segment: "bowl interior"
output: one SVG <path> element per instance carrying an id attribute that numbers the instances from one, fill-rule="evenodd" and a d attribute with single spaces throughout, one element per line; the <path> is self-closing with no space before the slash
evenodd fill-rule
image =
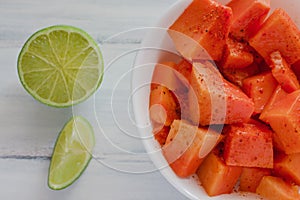
<path id="1" fill-rule="evenodd" d="M 153 136 L 148 113 L 150 85 L 152 73 L 156 62 L 157 63 L 163 61 L 179 61 L 180 57 L 166 31 L 167 29 L 177 18 L 191 2 L 191 0 L 180 0 L 170 7 L 161 18 L 156 26 L 156 27 L 147 28 L 149 30 L 143 41 L 141 49 L 137 55 L 134 65 L 132 76 L 132 97 L 133 109 L 136 123 L 147 152 L 158 170 L 160 170 L 163 175 L 175 188 L 191 199 L 211 199 L 199 185 L 196 176 L 186 179 L 179 178 L 176 176 L 168 165 L 161 152 L 159 144 L 155 140 Z M 297 13 L 300 6 L 300 1 L 296 0 L 288 0 L 284 1 L 280 0 L 271 0 L 271 9 L 270 13 L 276 8 L 284 8 L 300 28 L 300 19 Z M 229 195 L 222 195 L 212 199 L 228 200 L 249 199 L 260 199 L 259 197 L 253 194 L 246 195 L 238 193 L 234 193 Z M 219 0 L 220 3 L 226 4 L 230 0 Z"/>

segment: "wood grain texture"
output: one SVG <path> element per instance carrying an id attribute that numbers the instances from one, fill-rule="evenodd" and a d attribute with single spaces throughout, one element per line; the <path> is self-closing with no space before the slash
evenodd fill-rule
<path id="1" fill-rule="evenodd" d="M 42 0 L 1 0 L 0 5 L 0 132 L 0 199 L 46 199 L 65 199 L 109 199 L 131 200 L 138 199 L 187 199 L 168 183 L 155 167 L 146 153 L 138 133 L 131 121 L 133 116 L 130 103 L 130 75 L 137 49 L 140 45 L 146 30 L 142 30 L 143 27 L 153 26 L 162 14 L 176 0 L 85 0 L 54 0 L 50 1 Z M 80 27 L 92 35 L 97 41 L 102 50 L 106 65 L 103 83 L 97 93 L 85 102 L 72 108 L 59 109 L 46 106 L 34 100 L 23 88 L 19 81 L 17 73 L 17 57 L 23 44 L 30 35 L 41 28 L 57 24 L 66 24 Z M 95 130 L 96 142 L 94 157 L 83 176 L 72 186 L 59 192 L 48 189 L 47 184 L 47 172 L 55 140 L 60 130 L 72 115 L 83 115 L 91 122 Z"/>

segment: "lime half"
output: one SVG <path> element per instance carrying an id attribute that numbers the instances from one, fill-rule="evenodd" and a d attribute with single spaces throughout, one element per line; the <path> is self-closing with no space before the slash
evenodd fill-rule
<path id="1" fill-rule="evenodd" d="M 76 116 L 71 119 L 64 127 L 58 137 L 54 148 L 49 169 L 48 180 L 48 185 L 51 189 L 55 190 L 59 190 L 64 188 L 72 184 L 76 180 L 77 180 L 86 168 L 88 164 L 92 157 L 92 152 L 95 142 L 93 130 L 91 126 L 87 120 L 82 117 Z"/>
<path id="2" fill-rule="evenodd" d="M 45 104 L 57 107 L 65 107 L 73 105 L 85 100 L 94 93 L 101 83 L 103 74 L 103 60 L 101 52 L 97 44 L 92 37 L 82 30 L 75 27 L 63 25 L 58 25 L 42 29 L 33 34 L 25 43 L 18 57 L 18 72 L 20 80 L 25 89 L 36 99 Z"/>

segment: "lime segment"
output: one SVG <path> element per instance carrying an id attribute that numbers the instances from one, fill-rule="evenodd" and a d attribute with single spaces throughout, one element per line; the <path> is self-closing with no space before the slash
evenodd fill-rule
<path id="1" fill-rule="evenodd" d="M 87 120 L 82 117 L 76 116 L 71 119 L 64 127 L 58 137 L 54 148 L 49 170 L 48 180 L 48 184 L 51 189 L 58 190 L 62 189 L 70 185 L 79 178 L 87 166 L 92 157 L 92 152 L 95 142 L 93 130 L 91 126 Z"/>
<path id="2" fill-rule="evenodd" d="M 103 61 L 101 52 L 97 44 L 92 37 L 82 30 L 71 26 L 61 25 L 45 28 L 33 34 L 24 45 L 19 55 L 18 62 L 18 72 L 21 82 L 24 87 L 34 98 L 47 105 L 58 107 L 65 107 L 73 105 L 85 100 L 94 93 L 101 83 L 103 74 Z"/>

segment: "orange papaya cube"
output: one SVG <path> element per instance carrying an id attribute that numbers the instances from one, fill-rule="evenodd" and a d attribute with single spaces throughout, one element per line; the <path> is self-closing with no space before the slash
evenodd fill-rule
<path id="1" fill-rule="evenodd" d="M 292 69 L 296 76 L 299 81 L 300 79 L 300 60 L 296 62 L 292 65 L 291 66 Z"/>
<path id="2" fill-rule="evenodd" d="M 269 200 L 299 200 L 300 198 L 297 187 L 291 184 L 286 182 L 280 178 L 278 177 L 268 176 L 264 176 L 256 190 L 256 193 Z"/>
<path id="3" fill-rule="evenodd" d="M 271 175 L 271 171 L 270 169 L 262 168 L 244 167 L 242 170 L 242 172 L 240 178 L 240 185 L 239 189 L 240 191 L 251 192 L 255 193 L 258 186 L 261 180 L 264 176 Z"/>
<path id="4" fill-rule="evenodd" d="M 264 58 L 252 47 L 249 45 L 249 42 L 247 43 L 249 46 L 247 47 L 250 49 L 250 53 L 252 53 L 254 57 L 254 64 L 258 65 L 258 66 L 260 70 L 260 72 L 263 72 L 270 71 L 270 67 L 269 66 L 266 62 Z"/>
<path id="5" fill-rule="evenodd" d="M 183 76 L 178 76 L 178 77 L 181 81 L 182 83 L 186 85 L 187 89 L 189 87 L 189 83 L 191 78 L 189 77 L 191 77 L 192 67 L 193 66 L 190 62 L 185 59 L 182 59 L 176 66 L 176 70 Z"/>
<path id="6" fill-rule="evenodd" d="M 268 123 L 267 119 L 266 118 L 268 112 L 274 108 L 274 104 L 275 104 L 282 99 L 285 98 L 285 97 L 288 93 L 283 90 L 279 84 L 273 93 L 271 97 L 267 103 L 264 107 L 263 111 L 262 112 L 258 118 L 266 123 Z"/>
<path id="7" fill-rule="evenodd" d="M 180 90 L 183 86 L 181 82 L 177 79 L 176 73 L 176 69 L 175 69 L 177 64 L 173 62 L 161 62 L 163 63 L 158 63 L 156 64 L 152 75 L 151 86 L 152 90 L 156 85 L 161 85 L 167 88 L 172 91 Z"/>
<path id="8" fill-rule="evenodd" d="M 220 69 L 223 76 L 232 83 L 240 87 L 242 87 L 244 79 L 257 74 L 260 72 L 260 69 L 256 63 L 254 63 L 244 68 L 234 68 Z"/>
<path id="9" fill-rule="evenodd" d="M 274 10 L 274 11 L 269 17 L 263 24 L 259 31 L 249 40 L 250 45 L 255 48 L 258 53 L 265 59 L 268 64 L 269 62 L 269 55 L 273 52 L 278 50 L 284 57 L 288 64 L 292 64 L 299 60 L 300 60 L 300 32 L 297 26 L 286 12 L 283 9 L 279 8 Z"/>
<path id="10" fill-rule="evenodd" d="M 300 87 L 299 83 L 295 74 L 292 70 L 290 66 L 285 60 L 282 56 L 279 51 L 274 51 L 276 52 L 271 53 L 270 57 L 270 61 L 271 65 L 270 66 L 272 70 L 272 73 L 274 77 L 284 90 L 289 93 L 294 91 L 300 88 Z"/>
<path id="11" fill-rule="evenodd" d="M 300 167 L 299 169 L 300 163 L 300 153 L 296 153 L 298 154 L 293 154 L 285 155 L 287 154 L 282 154 L 275 156 L 274 165 L 274 173 L 277 175 L 282 177 L 283 178 L 293 182 L 299 185 L 300 185 Z"/>
<path id="12" fill-rule="evenodd" d="M 226 5 L 230 7 L 231 7 L 233 12 L 232 25 L 230 29 L 230 34 L 235 37 L 239 39 L 247 40 L 256 33 L 259 29 L 259 28 L 265 19 L 270 9 L 270 0 L 247 0 L 249 1 L 241 0 L 232 0 Z"/>
<path id="13" fill-rule="evenodd" d="M 270 98 L 275 90 L 278 84 L 276 80 L 274 78 L 271 72 L 265 72 L 251 77 L 249 77 L 243 80 L 243 91 L 253 100 L 255 109 L 253 114 L 256 114 L 261 113 Z"/>
<path id="14" fill-rule="evenodd" d="M 165 144 L 167 137 L 169 133 L 170 128 L 171 127 L 158 124 L 152 125 L 153 127 L 153 131 L 154 137 L 158 143 L 162 146 Z"/>
<path id="15" fill-rule="evenodd" d="M 184 118 L 184 119 L 188 119 L 188 97 L 187 92 L 190 86 L 189 82 L 192 65 L 184 59 L 177 64 L 173 62 L 164 62 L 156 64 L 152 77 L 151 89 L 153 89 L 156 85 L 160 85 L 164 86 L 170 90 L 177 101 L 178 105 L 176 109 L 178 115 Z M 158 109 L 154 112 L 160 113 L 164 116 L 163 112 L 162 107 L 155 106 L 153 109 Z"/>
<path id="16" fill-rule="evenodd" d="M 266 114 L 265 118 L 269 123 L 271 127 L 275 132 L 273 136 L 274 142 L 274 146 L 278 149 L 285 152 L 287 154 L 300 153 L 300 126 L 299 122 L 300 118 L 300 89 L 294 92 L 286 95 L 286 97 L 274 104 L 273 109 Z"/>
<path id="17" fill-rule="evenodd" d="M 242 123 L 233 125 L 229 125 L 229 128 L 225 130 L 226 139 L 224 149 L 224 159 L 226 164 L 232 166 L 252 167 L 267 168 L 273 168 L 273 149 L 272 138 L 273 132 L 265 125 L 256 121 L 253 123 Z"/>
<path id="18" fill-rule="evenodd" d="M 182 120 L 173 120 L 175 121 L 171 124 L 171 128 L 165 144 L 163 147 L 163 153 L 170 166 L 176 174 L 180 177 L 187 177 L 195 173 L 199 166 L 203 160 L 210 152 L 221 140 L 223 138 L 222 135 L 211 129 L 205 128 L 199 128 L 188 123 Z"/>
<path id="19" fill-rule="evenodd" d="M 189 107 L 190 107 L 188 97 L 188 91 L 184 92 L 182 92 L 177 94 L 178 98 L 179 108 L 178 106 L 178 111 L 180 114 L 180 119 L 186 120 L 188 121 L 192 121 L 190 120 L 190 116 Z"/>
<path id="20" fill-rule="evenodd" d="M 226 46 L 223 57 L 220 64 L 223 69 L 228 68 L 243 68 L 248 66 L 253 63 L 254 58 L 247 48 L 247 45 L 244 43 L 242 43 L 230 38 L 229 37 L 226 41 Z"/>
<path id="21" fill-rule="evenodd" d="M 229 28 L 231 23 L 232 11 L 230 8 L 225 6 L 218 3 L 213 0 L 193 0 L 192 2 L 179 17 L 169 28 L 168 32 L 170 36 L 173 41 L 178 52 L 185 58 L 190 61 L 194 59 L 205 59 L 220 60 L 221 58 L 226 41 L 227 36 L 228 38 Z"/>
<path id="22" fill-rule="evenodd" d="M 154 123 L 163 124 L 166 126 L 170 125 L 174 119 L 179 119 L 180 117 L 180 112 L 178 112 L 178 107 L 176 99 L 172 92 L 167 88 L 163 86 L 159 85 L 156 85 L 150 92 L 149 108 L 150 118 Z"/>
<path id="23" fill-rule="evenodd" d="M 202 185 L 206 192 L 209 196 L 215 196 L 223 194 L 227 194 L 231 193 L 237 182 L 240 175 L 242 171 L 242 167 L 229 166 L 225 164 L 222 157 L 218 151 L 219 150 L 213 150 L 205 159 L 198 169 L 197 174 Z"/>
<path id="24" fill-rule="evenodd" d="M 229 124 L 239 122 L 247 121 L 252 114 L 254 109 L 254 105 L 251 99 L 246 95 L 236 86 L 232 84 L 224 79 L 219 71 L 209 62 L 199 63 L 201 62 L 194 62 L 192 71 L 191 76 L 191 85 L 192 89 L 189 90 L 189 96 L 190 112 L 191 120 L 196 124 L 204 125 L 202 126 L 213 124 Z"/>

